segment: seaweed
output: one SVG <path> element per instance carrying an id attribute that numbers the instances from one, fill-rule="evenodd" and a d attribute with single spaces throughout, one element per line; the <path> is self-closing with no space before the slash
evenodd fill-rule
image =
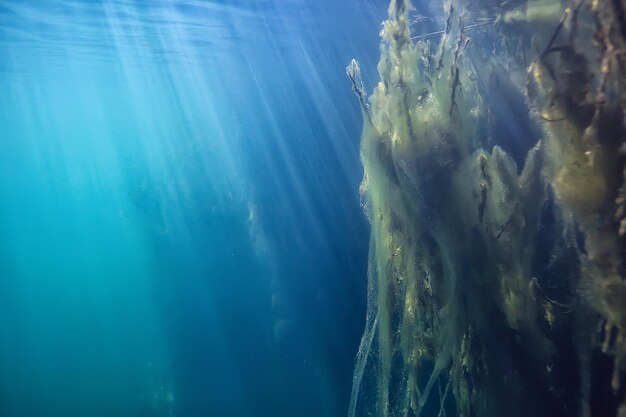
<path id="1" fill-rule="evenodd" d="M 626 71 L 624 5 L 618 1 L 584 0 L 569 4 L 553 0 L 530 1 L 444 0 L 441 8 L 446 11 L 445 29 L 412 37 L 411 26 L 424 20 L 411 18 L 414 9 L 409 0 L 392 0 L 381 34 L 380 80 L 368 100 L 354 60 L 347 70 L 366 118 L 360 146 L 365 175 L 360 188 L 371 225 L 367 322 L 356 365 L 349 416 L 405 416 L 435 415 L 485 416 L 591 416 L 626 415 L 626 270 L 624 240 L 626 233 L 626 128 L 624 124 Z M 509 123 L 524 124 L 524 145 L 511 145 L 501 127 Z M 497 110 L 497 85 L 504 85 L 515 101 L 512 114 Z M 436 34 L 441 36 L 435 49 L 422 40 Z M 467 28 L 484 26 L 477 41 Z"/>

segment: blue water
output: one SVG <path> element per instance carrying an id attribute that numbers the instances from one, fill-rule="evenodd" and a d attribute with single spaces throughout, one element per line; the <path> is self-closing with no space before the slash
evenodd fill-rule
<path id="1" fill-rule="evenodd" d="M 368 227 L 359 205 L 358 184 L 362 175 L 358 147 L 362 118 L 344 69 L 352 57 L 360 59 L 366 80 L 373 80 L 378 50 L 377 32 L 385 14 L 385 1 L 285 0 L 188 1 L 0 0 L 0 417 L 91 416 L 345 416 L 347 411 L 354 360 L 364 322 Z"/>

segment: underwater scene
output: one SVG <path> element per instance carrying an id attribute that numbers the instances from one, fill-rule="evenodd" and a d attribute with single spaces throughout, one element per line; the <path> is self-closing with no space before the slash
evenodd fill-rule
<path id="1" fill-rule="evenodd" d="M 0 417 L 626 417 L 626 1 L 615 0 L 0 0 Z"/>

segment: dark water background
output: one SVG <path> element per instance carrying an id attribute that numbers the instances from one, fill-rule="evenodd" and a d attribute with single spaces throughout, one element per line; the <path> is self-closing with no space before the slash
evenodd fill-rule
<path id="1" fill-rule="evenodd" d="M 0 417 L 91 416 L 346 416 L 355 354 L 364 323 L 368 227 L 359 207 L 358 185 L 362 172 L 357 149 L 362 119 L 344 70 L 352 56 L 361 60 L 366 80 L 375 80 L 379 24 L 385 16 L 386 3 L 351 0 L 123 1 L 0 1 Z"/>

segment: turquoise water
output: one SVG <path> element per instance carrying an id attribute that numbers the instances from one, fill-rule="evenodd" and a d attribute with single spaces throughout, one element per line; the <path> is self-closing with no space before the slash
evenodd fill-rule
<path id="1" fill-rule="evenodd" d="M 365 316 L 367 225 L 359 207 L 358 184 L 362 176 L 358 148 L 362 119 L 343 69 L 353 56 L 359 57 L 365 75 L 373 74 L 378 53 L 377 27 L 385 15 L 385 2 L 277 0 L 237 1 L 13 1 L 0 1 L 0 416 L 339 416 L 347 413 L 353 363 Z"/>

